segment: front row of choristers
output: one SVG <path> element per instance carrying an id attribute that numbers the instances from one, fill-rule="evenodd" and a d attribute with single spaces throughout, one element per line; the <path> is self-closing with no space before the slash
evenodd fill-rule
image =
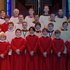
<path id="1" fill-rule="evenodd" d="M 67 28 L 68 24 L 67 22 L 63 22 L 62 27 L 60 30 L 55 30 L 54 32 L 54 27 L 53 23 L 49 23 L 47 27 L 48 28 L 43 28 L 41 32 L 41 27 L 40 23 L 35 24 L 35 27 L 30 27 L 28 31 L 27 28 L 27 23 L 24 23 L 23 26 L 23 30 L 17 29 L 14 31 L 14 24 L 11 22 L 9 22 L 8 27 L 8 31 L 6 33 L 2 32 L 0 32 L 0 70 L 70 70 L 70 40 L 67 39 L 70 38 L 70 33 Z M 66 38 L 64 41 L 65 36 Z"/>

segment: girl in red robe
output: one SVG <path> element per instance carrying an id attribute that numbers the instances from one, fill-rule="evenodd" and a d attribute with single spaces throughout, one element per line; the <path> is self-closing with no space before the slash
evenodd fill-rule
<path id="1" fill-rule="evenodd" d="M 65 44 L 67 48 L 67 64 L 66 67 L 67 65 L 67 70 L 70 70 L 70 41 L 67 41 Z"/>
<path id="2" fill-rule="evenodd" d="M 24 69 L 25 61 L 25 56 L 24 52 L 25 48 L 25 41 L 21 36 L 22 34 L 20 29 L 17 29 L 15 32 L 16 37 L 12 40 L 11 44 L 12 48 L 12 52 L 11 61 L 11 66 L 12 70 L 23 70 Z"/>
<path id="3" fill-rule="evenodd" d="M 52 64 L 53 67 L 53 70 L 65 70 L 65 66 L 66 66 L 64 63 L 63 50 L 64 52 L 64 41 L 60 38 L 61 32 L 58 30 L 56 30 L 54 34 L 55 35 L 55 39 L 54 37 L 52 44 L 53 54 L 53 60 L 52 58 L 53 62 L 53 66 Z"/>
<path id="4" fill-rule="evenodd" d="M 39 48 L 41 53 L 39 58 L 40 64 L 39 62 L 40 67 L 39 65 L 40 69 L 41 70 L 51 70 L 52 67 L 51 66 L 52 62 L 51 64 L 51 45 L 52 41 L 50 37 L 47 36 L 48 32 L 46 31 L 48 31 L 45 27 L 42 31 L 42 37 L 40 37 L 40 39 L 38 41 Z"/>
<path id="5" fill-rule="evenodd" d="M 34 27 L 30 27 L 29 29 L 29 33 L 30 33 L 26 38 L 26 47 L 27 51 L 26 56 L 26 70 L 39 70 L 38 67 L 38 63 L 37 50 L 37 46 L 36 46 L 38 38 L 34 33 L 35 32 L 35 28 Z"/>
<path id="6" fill-rule="evenodd" d="M 10 66 L 8 54 L 9 48 L 10 47 L 9 43 L 5 41 L 6 39 L 6 37 L 4 33 L 1 33 L 0 36 L 0 70 L 10 70 Z"/>

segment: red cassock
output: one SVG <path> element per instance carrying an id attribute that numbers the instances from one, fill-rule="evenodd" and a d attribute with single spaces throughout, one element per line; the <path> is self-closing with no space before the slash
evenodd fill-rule
<path id="1" fill-rule="evenodd" d="M 12 41 L 11 43 L 12 49 L 11 64 L 11 69 L 14 70 L 24 70 L 25 64 L 25 56 L 24 52 L 25 48 L 25 40 L 24 39 L 20 37 L 21 38 L 17 38 L 15 37 Z M 20 54 L 17 54 L 16 51 L 18 48 L 20 50 Z"/>
<path id="2" fill-rule="evenodd" d="M 53 70 L 66 70 L 65 60 L 63 56 L 64 46 L 64 41 L 62 39 L 58 39 L 54 38 L 52 42 L 53 55 L 52 60 L 52 65 L 53 63 L 52 67 L 53 65 Z M 56 55 L 60 52 L 62 53 L 60 55 Z"/>
<path id="3" fill-rule="evenodd" d="M 4 23 L 3 25 L 2 23 L 2 31 L 5 32 L 8 30 L 8 24 Z"/>
<path id="4" fill-rule="evenodd" d="M 52 41 L 50 37 L 44 37 L 42 36 L 38 41 L 38 45 L 41 53 L 39 59 L 39 69 L 42 70 L 51 70 L 52 66 L 50 65 L 52 64 L 51 59 L 51 45 Z M 48 53 L 47 54 L 47 56 L 45 58 L 43 55 L 44 52 Z"/>
<path id="5" fill-rule="evenodd" d="M 5 42 L 0 42 L 0 55 L 3 54 L 4 54 L 4 58 L 1 58 L 0 56 L 0 70 L 10 70 L 10 66 L 8 54 L 9 47 L 9 43 Z"/>
<path id="6" fill-rule="evenodd" d="M 68 53 L 67 60 L 67 70 L 70 70 L 70 42 L 68 40 L 65 44 L 67 48 L 67 55 Z"/>
<path id="7" fill-rule="evenodd" d="M 26 56 L 26 70 L 39 70 L 38 67 L 38 61 L 37 52 L 37 48 L 36 44 L 37 44 L 38 37 L 34 35 L 33 36 L 29 35 L 26 37 L 26 47 L 27 51 Z M 34 51 L 34 55 L 32 57 L 30 54 L 31 51 Z"/>

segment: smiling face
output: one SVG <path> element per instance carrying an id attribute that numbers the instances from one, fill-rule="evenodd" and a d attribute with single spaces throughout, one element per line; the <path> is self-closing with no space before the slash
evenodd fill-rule
<path id="1" fill-rule="evenodd" d="M 63 16 L 63 10 L 61 9 L 60 8 L 58 12 L 59 16 Z"/>
<path id="2" fill-rule="evenodd" d="M 48 6 L 44 6 L 44 11 L 45 13 L 49 12 L 49 7 Z"/>
<path id="3" fill-rule="evenodd" d="M 30 8 L 29 11 L 29 15 L 33 15 L 34 13 L 34 12 L 33 8 Z"/>
<path id="4" fill-rule="evenodd" d="M 25 22 L 21 24 L 23 25 L 22 26 L 24 30 L 27 29 L 27 23 Z"/>
<path id="5" fill-rule="evenodd" d="M 18 16 L 19 22 L 23 22 L 24 18 L 23 15 L 20 15 Z"/>

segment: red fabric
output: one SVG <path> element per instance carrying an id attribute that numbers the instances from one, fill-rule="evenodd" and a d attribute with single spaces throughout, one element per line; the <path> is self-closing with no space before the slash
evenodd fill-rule
<path id="1" fill-rule="evenodd" d="M 2 31 L 5 32 L 8 30 L 8 24 L 4 23 L 2 25 Z"/>
<path id="2" fill-rule="evenodd" d="M 38 61 L 37 52 L 37 48 L 36 44 L 37 44 L 38 37 L 34 35 L 35 36 L 30 36 L 30 35 L 26 37 L 26 47 L 27 51 L 26 56 L 26 70 L 39 70 L 38 67 Z M 30 54 L 31 51 L 34 51 L 34 55 L 32 57 Z"/>
<path id="3" fill-rule="evenodd" d="M 10 70 L 10 67 L 9 58 L 7 54 L 9 49 L 9 43 L 5 42 L 0 42 L 0 54 L 4 54 L 4 58 L 1 58 L 0 56 L 0 70 Z"/>
<path id="4" fill-rule="evenodd" d="M 51 38 L 47 37 L 41 37 L 38 41 L 38 45 L 41 52 L 41 54 L 39 58 L 39 62 L 41 62 L 39 64 L 40 70 L 51 70 L 52 66 L 51 68 L 52 61 L 51 63 L 51 56 L 50 58 L 51 54 L 51 45 L 52 41 Z M 44 57 L 43 54 L 45 52 L 47 52 L 47 57 Z"/>
<path id="5" fill-rule="evenodd" d="M 25 56 L 23 52 L 25 48 L 25 40 L 24 39 L 20 37 L 21 38 L 14 38 L 11 43 L 12 48 L 13 52 L 12 56 L 11 57 L 11 69 L 14 70 L 23 70 L 24 68 L 23 67 L 25 64 L 25 59 L 24 61 L 25 57 Z M 19 56 L 16 52 L 17 49 L 20 49 L 20 53 Z"/>
<path id="6" fill-rule="evenodd" d="M 53 70 L 64 70 L 67 69 L 63 67 L 66 67 L 65 62 L 65 60 L 63 56 L 64 46 L 64 41 L 61 39 L 55 39 L 57 38 L 53 39 L 52 46 L 53 52 L 52 63 L 53 61 L 52 65 L 53 63 L 52 67 L 53 65 Z M 61 56 L 59 58 L 57 55 L 58 52 L 61 52 Z"/>

